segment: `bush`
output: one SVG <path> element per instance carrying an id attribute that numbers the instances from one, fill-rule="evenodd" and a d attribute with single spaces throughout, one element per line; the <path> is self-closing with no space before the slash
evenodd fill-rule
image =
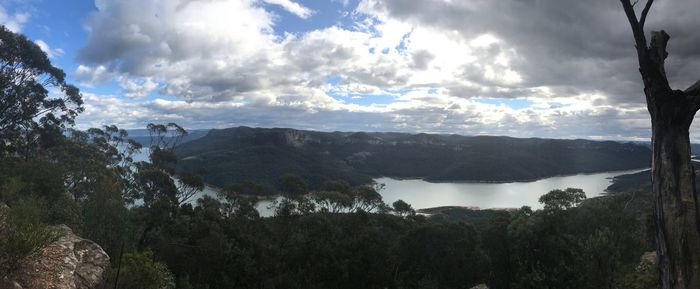
<path id="1" fill-rule="evenodd" d="M 145 251 L 141 253 L 126 253 L 123 257 L 120 270 L 115 269 L 113 275 L 112 282 L 117 282 L 117 288 L 129 289 L 133 288 L 150 289 L 164 289 L 175 288 L 175 280 L 172 274 L 164 264 L 157 262 L 153 260 L 153 253 L 150 251 Z M 118 272 L 118 281 L 116 279 Z"/>
<path id="2" fill-rule="evenodd" d="M 0 275 L 4 276 L 16 269 L 20 261 L 37 253 L 44 247 L 58 238 L 57 232 L 41 222 L 41 204 L 37 201 L 30 198 L 17 202 L 13 208 L 0 208 Z"/>

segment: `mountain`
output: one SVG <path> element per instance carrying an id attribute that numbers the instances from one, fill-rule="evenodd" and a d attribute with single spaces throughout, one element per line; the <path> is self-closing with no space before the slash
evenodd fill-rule
<path id="1" fill-rule="evenodd" d="M 203 173 L 206 183 L 218 186 L 224 186 L 248 180 L 270 187 L 276 187 L 282 175 L 293 174 L 306 178 L 312 188 L 317 188 L 327 181 L 341 179 L 353 184 L 369 183 L 374 177 L 421 178 L 433 181 L 465 181 L 498 182 L 533 180 L 558 175 L 619 170 L 649 167 L 650 149 L 643 145 L 606 141 L 573 140 L 484 136 L 359 132 L 323 132 L 278 128 L 261 128 L 237 127 L 235 128 L 210 130 L 207 135 L 180 145 L 176 150 L 179 159 L 178 166 L 179 171 L 197 171 Z"/>
<path id="2" fill-rule="evenodd" d="M 128 134 L 128 138 L 140 143 L 145 146 L 150 146 L 151 138 L 147 129 L 130 129 L 132 130 L 127 130 Z M 180 141 L 180 143 L 184 143 L 203 137 L 208 133 L 209 129 L 201 129 L 197 130 L 188 130 L 188 134 L 183 137 Z"/>
<path id="3" fill-rule="evenodd" d="M 692 143 L 690 144 L 691 154 L 694 155 L 699 155 L 700 153 L 700 144 L 696 143 Z M 651 142 L 647 141 L 635 141 L 637 142 L 633 142 L 633 143 L 646 146 L 650 148 L 651 150 Z"/>
<path id="4" fill-rule="evenodd" d="M 610 193 L 633 192 L 652 192 L 651 175 L 651 170 L 646 170 L 640 172 L 616 176 L 612 180 L 612 184 L 605 190 Z M 700 184 L 700 170 L 695 169 L 695 180 L 696 184 Z M 696 168 L 700 166 L 700 161 L 697 159 L 693 159 L 693 164 Z M 700 193 L 700 186 L 696 186 L 696 191 Z"/>

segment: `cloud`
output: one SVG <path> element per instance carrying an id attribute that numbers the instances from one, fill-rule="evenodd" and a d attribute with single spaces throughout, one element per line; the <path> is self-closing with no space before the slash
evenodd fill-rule
<path id="1" fill-rule="evenodd" d="M 63 49 L 57 48 L 59 49 L 53 49 L 44 41 L 40 39 L 38 39 L 34 41 L 46 55 L 50 58 L 59 57 L 63 55 L 65 53 Z"/>
<path id="2" fill-rule="evenodd" d="M 609 96 L 608 101 L 622 105 L 632 105 L 643 101 L 631 32 L 619 1 L 506 0 L 502 1 L 477 0 L 471 1 L 441 1 L 363 0 L 358 9 L 376 17 L 406 22 L 418 26 L 453 31 L 466 38 L 485 33 L 490 34 L 502 40 L 504 45 L 510 47 L 517 52 L 517 57 L 513 59 L 511 68 L 522 76 L 521 87 L 536 87 L 545 86 L 556 87 L 573 92 L 603 91 Z M 700 2 L 689 0 L 654 3 L 647 26 L 647 31 L 665 29 L 673 36 L 670 46 L 669 70 L 686 72 L 699 65 L 697 42 L 700 38 L 695 28 L 700 24 L 700 20 L 691 13 L 683 12 L 700 10 Z M 685 73 L 670 73 L 671 81 L 681 89 L 693 83 L 693 77 Z"/>
<path id="3" fill-rule="evenodd" d="M 127 77 L 124 76 L 120 77 L 118 82 L 120 87 L 122 88 L 124 92 L 126 97 L 131 98 L 141 98 L 147 96 L 158 87 L 158 83 L 154 82 L 151 78 L 139 79 L 131 79 Z"/>
<path id="4" fill-rule="evenodd" d="M 347 106 L 338 108 L 310 106 L 302 103 L 293 104 L 277 103 L 272 105 L 260 104 L 189 102 L 178 100 L 157 99 L 143 102 L 135 102 L 114 96 L 86 95 L 86 112 L 77 118 L 81 128 L 116 123 L 123 127 L 140 128 L 150 122 L 173 122 L 184 124 L 189 128 L 222 128 L 241 125 L 264 127 L 290 127 L 328 131 L 383 131 L 502 135 L 521 137 L 542 137 L 575 138 L 583 136 L 610 139 L 644 140 L 648 138 L 649 121 L 645 109 L 631 110 L 619 110 L 611 106 L 601 109 L 589 102 L 590 96 L 582 95 L 575 98 L 553 99 L 549 100 L 533 99 L 537 103 L 533 108 L 514 109 L 504 105 L 488 104 L 472 100 L 423 91 L 407 95 L 404 100 L 385 106 Z"/>
<path id="5" fill-rule="evenodd" d="M 514 84 L 521 81 L 520 75 L 509 64 L 516 53 L 497 37 L 479 35 L 471 38 L 455 37 L 451 33 L 427 27 L 420 27 L 389 19 L 380 20 L 367 29 L 349 29 L 333 26 L 297 35 L 278 35 L 274 33 L 274 15 L 251 2 L 241 1 L 189 2 L 185 4 L 155 2 L 137 6 L 129 1 L 104 1 L 99 11 L 90 16 L 89 26 L 91 33 L 87 43 L 77 56 L 82 65 L 75 73 L 91 79 L 98 78 L 85 76 L 91 71 L 105 75 L 100 67 L 107 67 L 113 75 L 125 75 L 131 78 L 149 78 L 154 82 L 162 83 L 160 93 L 181 97 L 188 101 L 204 101 L 217 102 L 246 100 L 274 102 L 277 98 L 306 97 L 308 101 L 333 102 L 332 97 L 322 93 L 330 90 L 325 80 L 330 75 L 341 75 L 344 82 L 337 85 L 346 90 L 353 87 L 362 89 L 348 93 L 384 92 L 392 90 L 408 90 L 420 87 L 471 87 L 474 94 L 462 97 L 482 96 L 492 90 L 507 90 Z M 492 42 L 482 43 L 485 36 Z"/>
<path id="6" fill-rule="evenodd" d="M 24 24 L 29 20 L 30 16 L 28 13 L 23 13 L 17 12 L 13 14 L 8 14 L 7 10 L 0 4 L 0 25 L 6 26 L 10 31 L 15 32 L 20 32 Z"/>
<path id="7" fill-rule="evenodd" d="M 74 77 L 83 85 L 89 87 L 94 87 L 97 85 L 106 83 L 113 80 L 117 75 L 106 67 L 102 65 L 95 66 L 91 66 L 79 65 L 73 73 L 73 77 Z"/>
<path id="8" fill-rule="evenodd" d="M 221 127 L 237 125 L 288 126 L 326 130 L 375 130 L 558 137 L 589 137 L 643 139 L 649 136 L 649 123 L 643 100 L 631 33 L 618 1 L 503 0 L 443 1 L 364 0 L 350 13 L 353 23 L 349 25 L 334 25 L 294 34 L 284 33 L 278 18 L 257 0 L 227 0 L 209 1 L 101 0 L 86 22 L 90 35 L 77 57 L 80 65 L 75 72 L 76 78 L 88 84 L 116 81 L 126 98 L 140 98 L 155 94 L 167 96 L 145 101 L 120 98 L 89 98 L 98 106 L 110 101 L 128 111 L 144 113 L 127 122 L 135 124 L 143 117 L 157 117 L 182 123 L 191 127 Z M 693 82 L 700 65 L 696 44 L 699 36 L 693 30 L 700 22 L 690 11 L 698 10 L 700 2 L 686 0 L 659 3 L 650 14 L 648 25 L 651 30 L 666 26 L 672 37 L 668 70 L 672 83 L 680 88 Z M 302 18 L 307 18 L 314 12 L 292 1 L 263 1 L 268 4 L 279 5 Z M 483 98 L 527 100 L 528 106 L 516 108 L 480 102 Z M 106 112 L 104 119 L 118 123 L 124 119 Z"/>
<path id="9" fill-rule="evenodd" d="M 301 18 L 306 19 L 313 15 L 314 11 L 308 8 L 290 0 L 262 0 L 266 3 L 280 6 L 287 11 Z"/>

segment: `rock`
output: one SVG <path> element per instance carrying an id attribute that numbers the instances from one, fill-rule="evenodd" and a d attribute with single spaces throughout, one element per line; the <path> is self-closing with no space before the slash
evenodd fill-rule
<path id="1" fill-rule="evenodd" d="M 647 271 L 655 267 L 656 267 L 657 262 L 657 258 L 656 251 L 652 251 L 648 252 L 645 252 L 640 258 L 640 263 L 637 268 L 638 271 Z"/>
<path id="2" fill-rule="evenodd" d="M 486 286 L 488 285 L 482 284 L 478 284 L 480 285 L 477 285 L 469 289 L 490 289 Z"/>
<path id="3" fill-rule="evenodd" d="M 100 289 L 108 276 L 110 265 L 110 258 L 101 247 L 92 241 L 81 238 L 74 234 L 71 229 L 64 225 L 54 227 L 58 232 L 60 237 L 40 251 L 36 256 L 20 262 L 19 269 L 3 281 L 4 284 L 16 284 L 16 287 L 0 287 L 0 289 L 10 288 L 15 289 L 25 288 L 40 289 Z"/>

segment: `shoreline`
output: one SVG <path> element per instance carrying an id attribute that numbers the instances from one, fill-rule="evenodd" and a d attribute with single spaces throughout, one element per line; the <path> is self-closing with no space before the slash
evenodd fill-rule
<path id="1" fill-rule="evenodd" d="M 529 183 L 551 178 L 562 177 L 567 177 L 579 175 L 590 175 L 608 173 L 617 173 L 628 172 L 631 174 L 648 170 L 651 168 L 633 168 L 629 169 L 606 171 L 586 172 L 570 174 L 562 174 L 543 177 L 539 178 L 498 181 L 476 180 L 435 180 L 427 178 L 415 177 L 400 177 L 382 176 L 373 178 L 376 184 L 377 179 L 385 178 L 402 181 L 409 180 L 419 180 L 435 184 L 446 183 L 469 184 L 498 184 L 521 183 Z M 610 180 L 615 177 L 609 177 Z"/>

